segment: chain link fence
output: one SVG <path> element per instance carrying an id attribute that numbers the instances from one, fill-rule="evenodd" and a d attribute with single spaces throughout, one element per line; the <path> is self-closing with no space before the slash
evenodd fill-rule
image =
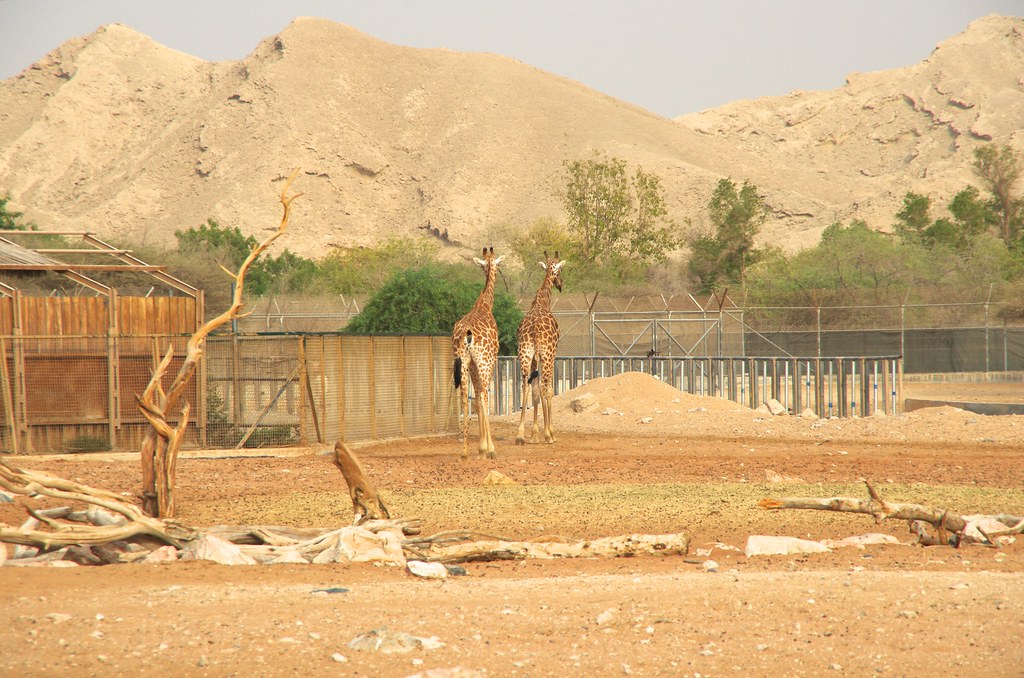
<path id="1" fill-rule="evenodd" d="M 694 302 L 689 309 L 556 310 L 562 334 L 556 365 L 555 393 L 563 393 L 594 378 L 641 370 L 688 393 L 723 397 L 754 407 L 772 398 L 794 413 L 811 407 L 819 416 L 846 416 L 901 411 L 900 388 L 904 374 L 924 375 L 1024 372 L 1024 327 L 1007 322 L 997 304 L 880 305 L 859 307 L 704 309 Z M 205 358 L 184 397 L 194 406 L 185 446 L 229 448 L 327 443 L 457 432 L 459 406 L 452 389 L 450 339 L 446 336 L 365 337 L 307 331 L 299 333 L 214 335 L 207 340 Z M 180 367 L 188 336 L 32 336 L 0 335 L 0 450 L 20 453 L 137 449 L 148 425 L 135 403 L 168 346 L 175 352 L 165 386 Z M 490 387 L 493 415 L 517 412 L 523 400 L 517 360 L 513 357 L 501 357 Z M 321 313 L 317 323 L 342 324 L 350 308 L 337 315 Z M 271 318 L 276 327 L 291 326 L 285 313 Z"/>

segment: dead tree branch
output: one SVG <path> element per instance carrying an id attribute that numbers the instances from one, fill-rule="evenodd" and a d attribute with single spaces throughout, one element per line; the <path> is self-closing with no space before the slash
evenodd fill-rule
<path id="1" fill-rule="evenodd" d="M 793 497 L 787 498 L 764 498 L 757 505 L 769 510 L 790 509 L 822 510 L 870 515 L 878 522 L 888 519 L 904 520 L 911 524 L 912 531 L 917 533 L 922 543 L 930 544 L 960 543 L 971 526 L 977 524 L 979 518 L 988 518 L 1005 526 L 1006 530 L 989 530 L 981 535 L 994 537 L 1024 532 L 1024 517 L 1003 514 L 984 516 L 960 515 L 950 511 L 917 504 L 885 501 L 869 481 L 864 481 L 869 494 L 868 499 L 842 497 L 820 498 Z M 926 535 L 921 529 L 914 527 L 915 523 L 929 524 L 936 532 L 935 536 Z M 956 537 L 951 540 L 947 535 L 951 533 Z"/>
<path id="2" fill-rule="evenodd" d="M 81 520 L 66 507 L 56 510 L 29 511 L 34 519 L 18 530 L 0 523 L 0 542 L 37 546 L 46 550 L 67 545 L 101 544 L 145 536 L 151 537 L 179 548 L 187 541 L 196 536 L 195 530 L 175 522 L 157 519 L 144 514 L 139 507 L 126 501 L 117 494 L 39 472 L 20 470 L 0 460 L 0 486 L 10 492 L 25 496 L 41 495 L 62 500 L 81 502 L 110 511 L 117 516 L 119 520 L 107 520 L 109 525 L 62 523 L 58 519 Z M 37 529 L 44 524 L 52 531 Z"/>
<path id="3" fill-rule="evenodd" d="M 335 446 L 335 454 L 332 462 L 338 467 L 346 481 L 353 506 L 354 516 L 353 524 L 360 525 L 370 520 L 385 519 L 392 517 L 376 491 L 367 479 L 357 458 L 351 450 L 342 442 L 338 441 Z"/>
<path id="4" fill-rule="evenodd" d="M 142 489 L 143 510 L 150 516 L 169 518 L 175 515 L 174 493 L 177 453 L 188 422 L 189 410 L 188 403 L 181 409 L 177 425 L 171 425 L 168 418 L 177 405 L 194 374 L 203 355 L 206 339 L 209 334 L 232 320 L 247 315 L 242 313 L 245 278 L 252 264 L 272 243 L 284 234 L 290 217 L 292 202 L 303 193 L 288 195 L 289 188 L 300 170 L 296 169 L 285 183 L 280 195 L 283 212 L 279 225 L 275 231 L 252 250 L 236 272 L 227 272 L 235 282 L 232 302 L 228 309 L 199 328 L 188 340 L 184 360 L 169 389 L 165 392 L 160 384 L 172 358 L 174 349 L 169 348 L 147 387 L 139 398 L 139 406 L 150 425 L 142 443 L 141 454 L 143 476 Z"/>

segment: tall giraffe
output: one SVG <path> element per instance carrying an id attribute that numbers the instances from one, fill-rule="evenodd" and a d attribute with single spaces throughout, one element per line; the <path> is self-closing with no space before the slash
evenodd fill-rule
<path id="1" fill-rule="evenodd" d="M 498 330 L 493 314 L 494 290 L 498 266 L 504 257 L 494 257 L 493 247 L 483 249 L 483 259 L 474 258 L 475 262 L 484 269 L 485 285 L 471 310 L 455 324 L 452 337 L 454 360 L 454 386 L 460 389 L 461 425 L 463 445 L 462 458 L 468 458 L 468 392 L 467 373 L 472 382 L 479 425 L 479 454 L 492 458 L 497 457 L 488 419 L 488 390 L 499 347 Z"/>
<path id="2" fill-rule="evenodd" d="M 557 322 L 550 310 L 551 290 L 552 285 L 561 291 L 562 283 L 560 272 L 565 262 L 560 260 L 557 251 L 552 259 L 545 250 L 545 261 L 539 263 L 545 271 L 545 276 L 530 309 L 521 322 L 518 332 L 518 354 L 521 371 L 524 404 L 522 408 L 516 444 L 521 445 L 526 443 L 524 432 L 526 412 L 525 401 L 527 391 L 532 383 L 533 423 L 530 442 L 538 442 L 538 405 L 542 404 L 544 416 L 544 436 L 547 443 L 555 443 L 552 419 L 551 400 L 553 396 L 554 363 L 560 334 Z"/>

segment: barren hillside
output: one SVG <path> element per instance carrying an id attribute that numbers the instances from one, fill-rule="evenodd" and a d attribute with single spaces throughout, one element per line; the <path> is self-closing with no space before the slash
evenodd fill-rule
<path id="1" fill-rule="evenodd" d="M 16 77 L 0 82 L 0 192 L 11 192 L 13 207 L 48 229 L 91 230 L 104 237 L 171 243 L 174 231 L 212 219 L 254 235 L 276 221 L 278 182 L 295 166 L 303 170 L 292 228 L 284 246 L 306 256 L 320 256 L 326 247 L 371 244 L 391 235 L 423 236 L 428 223 L 470 251 L 541 216 L 561 216 L 557 193 L 562 160 L 584 157 L 596 148 L 661 175 L 675 221 L 700 224 L 717 179 L 752 180 L 765 194 L 774 212 L 762 236 L 790 249 L 814 244 L 820 230 L 836 219 L 862 218 L 886 227 L 906 190 L 923 191 L 943 203 L 972 178 L 969 167 L 974 146 L 988 140 L 1024 147 L 1024 19 L 989 16 L 944 43 L 921 65 L 854 77 L 840 90 L 745 101 L 671 121 L 522 63 L 496 55 L 396 47 L 328 20 L 301 18 L 259 44 L 244 61 L 210 63 L 170 50 L 125 26 L 114 24 L 62 45 Z"/>

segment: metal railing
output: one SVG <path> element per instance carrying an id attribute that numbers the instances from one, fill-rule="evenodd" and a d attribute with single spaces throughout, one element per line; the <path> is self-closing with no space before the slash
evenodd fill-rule
<path id="1" fill-rule="evenodd" d="M 810 409 L 819 417 L 868 416 L 877 412 L 896 414 L 901 411 L 902 358 L 897 356 L 843 357 L 669 357 L 577 356 L 556 358 L 553 389 L 556 396 L 582 386 L 589 380 L 610 377 L 627 372 L 642 372 L 683 392 L 695 395 L 722 398 L 753 408 L 774 400 L 793 415 Z M 519 361 L 514 357 L 499 357 L 491 393 L 492 415 L 504 415 L 519 411 L 523 403 Z"/>

